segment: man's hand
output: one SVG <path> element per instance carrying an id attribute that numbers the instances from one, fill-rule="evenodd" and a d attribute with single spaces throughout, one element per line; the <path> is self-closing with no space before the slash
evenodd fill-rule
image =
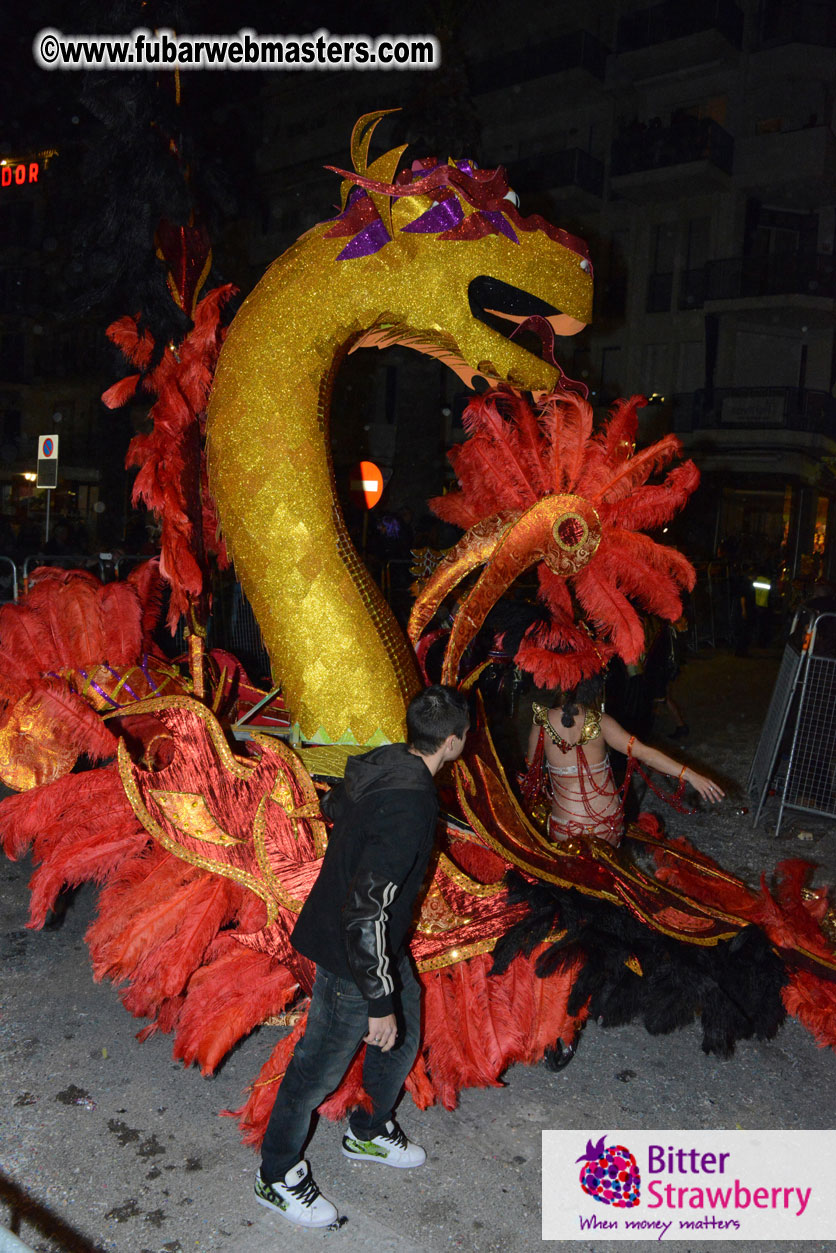
<path id="1" fill-rule="evenodd" d="M 368 1021 L 369 1027 L 368 1033 L 364 1038 L 364 1042 L 379 1047 L 382 1052 L 390 1051 L 396 1043 L 397 1035 L 397 1023 L 395 1015 L 392 1013 L 384 1017 L 376 1018 L 370 1016 Z"/>

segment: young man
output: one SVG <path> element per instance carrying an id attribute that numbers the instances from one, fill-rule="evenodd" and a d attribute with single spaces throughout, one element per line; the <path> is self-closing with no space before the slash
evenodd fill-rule
<path id="1" fill-rule="evenodd" d="M 393 1109 L 418 1050 L 420 1023 L 420 992 L 405 946 L 416 896 L 424 878 L 434 839 L 438 804 L 433 778 L 441 767 L 461 755 L 469 722 L 466 697 L 451 688 L 439 685 L 425 689 L 411 702 L 406 713 L 408 744 L 389 744 L 348 760 L 344 781 L 324 797 L 322 811 L 333 823 L 322 867 L 291 936 L 295 948 L 316 963 L 316 975 L 307 1024 L 280 1087 L 262 1147 L 262 1162 L 255 1186 L 257 1200 L 296 1224 L 308 1227 L 328 1226 L 339 1218 L 337 1209 L 321 1194 L 301 1153 L 315 1109 L 339 1084 L 361 1042 L 367 1045 L 363 1069 L 363 1084 L 374 1105 L 370 1111 L 354 1109 L 341 1151 L 352 1160 L 405 1168 L 423 1165 L 426 1152 L 408 1140 L 393 1119 Z"/>

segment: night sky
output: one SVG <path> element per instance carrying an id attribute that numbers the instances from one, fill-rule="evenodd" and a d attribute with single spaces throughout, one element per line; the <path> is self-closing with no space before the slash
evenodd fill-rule
<path id="1" fill-rule="evenodd" d="M 53 147 L 60 153 L 49 169 L 49 194 L 54 224 L 67 255 L 51 291 L 53 312 L 58 316 L 100 309 L 107 318 L 139 304 L 153 321 L 155 302 L 159 305 L 161 270 L 153 265 L 153 234 L 160 216 L 183 222 L 197 209 L 214 237 L 220 224 L 261 211 L 254 156 L 263 136 L 263 117 L 258 95 L 267 75 L 261 71 L 182 72 L 180 104 L 175 103 L 173 74 L 150 71 L 44 71 L 34 63 L 32 37 L 45 26 L 70 34 L 128 33 L 138 26 L 179 32 L 232 34 L 247 26 L 262 34 L 304 34 L 323 27 L 335 33 L 391 33 L 393 18 L 397 23 L 395 34 L 432 31 L 465 21 L 470 4 L 392 6 L 384 3 L 318 3 L 314 8 L 244 1 L 232 7 L 214 0 L 188 5 L 164 1 L 74 4 L 38 1 L 0 15 L 4 70 L 0 80 L 0 156 L 26 154 Z M 406 138 L 414 141 L 416 129 L 432 129 L 433 118 L 407 102 Z M 241 280 L 241 275 L 224 273 L 222 255 L 212 281 Z M 385 77 L 388 98 L 398 86 L 392 74 Z M 349 123 L 342 117 L 343 143 L 347 144 Z M 328 215 L 325 203 L 314 219 Z"/>

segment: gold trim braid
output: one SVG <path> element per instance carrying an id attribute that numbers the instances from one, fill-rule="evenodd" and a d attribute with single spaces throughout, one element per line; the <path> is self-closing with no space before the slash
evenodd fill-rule
<path id="1" fill-rule="evenodd" d="M 542 727 L 549 736 L 552 742 L 564 753 L 584 745 L 600 735 L 600 721 L 602 713 L 600 709 L 591 706 L 587 708 L 584 721 L 578 741 L 571 743 L 563 739 L 556 730 L 549 719 L 549 707 L 533 702 L 532 707 L 534 723 Z"/>

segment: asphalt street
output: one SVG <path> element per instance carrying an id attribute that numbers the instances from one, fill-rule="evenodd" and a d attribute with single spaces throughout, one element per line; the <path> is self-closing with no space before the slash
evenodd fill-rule
<path id="1" fill-rule="evenodd" d="M 658 1038 L 634 1026 L 605 1031 L 590 1023 L 575 1061 L 561 1074 L 542 1067 L 513 1067 L 503 1088 L 463 1092 L 458 1109 L 418 1111 L 406 1097 L 399 1112 L 405 1130 L 428 1150 L 428 1162 L 418 1171 L 400 1171 L 349 1162 L 339 1153 L 341 1127 L 321 1121 L 308 1151 L 318 1183 L 349 1220 L 339 1232 L 299 1232 L 254 1203 L 251 1189 L 257 1158 L 239 1142 L 236 1123 L 219 1112 L 242 1104 L 242 1093 L 272 1048 L 279 1028 L 263 1026 L 234 1052 L 211 1081 L 171 1060 L 171 1040 L 160 1034 L 141 1044 L 134 1037 L 141 1024 L 128 1017 L 113 986 L 94 984 L 83 936 L 95 912 L 95 890 L 89 886 L 74 894 L 61 924 L 39 933 L 26 929 L 29 864 L 0 861 L 0 1221 L 35 1251 L 89 1253 L 265 1253 L 269 1250 L 373 1250 L 377 1253 L 436 1253 L 450 1249 L 510 1253 L 541 1248 L 541 1131 L 575 1128 L 583 1145 L 587 1128 L 832 1128 L 836 1059 L 793 1020 L 769 1043 L 744 1042 L 729 1062 L 702 1054 L 698 1025 Z M 770 802 L 758 831 L 752 827 L 752 801 L 742 793 L 779 661 L 775 652 L 740 660 L 720 652 L 689 661 L 677 688 L 693 732 L 685 743 L 672 745 L 663 733 L 673 725 L 659 719 L 657 743 L 700 769 L 713 770 L 731 793 L 718 811 L 666 815 L 668 829 L 683 834 L 752 883 L 784 857 L 802 855 L 820 864 L 815 882 L 836 882 L 836 822 L 789 814 L 779 838 L 774 833 L 775 801 Z M 742 1252 L 769 1247 L 744 1241 L 666 1242 L 673 1249 Z M 596 1240 L 565 1247 L 616 1253 L 624 1244 Z M 773 1247 L 824 1251 L 834 1244 L 784 1242 Z M 654 1240 L 633 1247 L 657 1248 Z"/>

